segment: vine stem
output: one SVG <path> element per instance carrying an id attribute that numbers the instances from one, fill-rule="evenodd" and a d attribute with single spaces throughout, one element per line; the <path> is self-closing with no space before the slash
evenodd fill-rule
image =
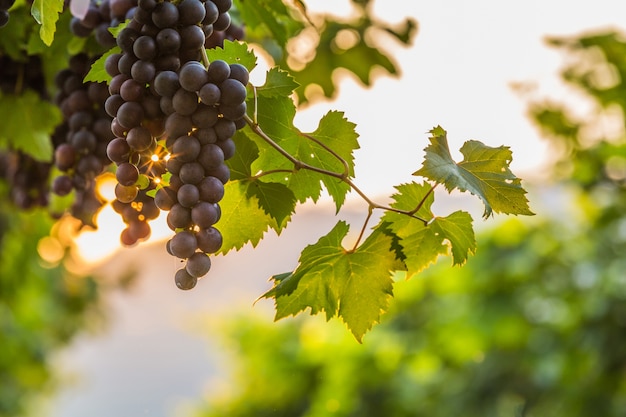
<path id="1" fill-rule="evenodd" d="M 429 220 L 423 218 L 415 215 L 421 208 L 430 194 L 434 191 L 436 184 L 432 186 L 423 198 L 413 210 L 403 210 L 377 203 L 367 196 L 352 180 L 349 176 L 349 165 L 342 157 L 323 143 L 311 135 L 299 132 L 304 137 L 313 141 L 340 161 L 341 161 L 344 167 L 344 172 L 340 173 L 310 165 L 296 158 L 283 148 L 264 132 L 257 122 L 251 119 L 248 115 L 244 115 L 244 119 L 254 133 L 260 137 L 284 157 L 294 164 L 294 171 L 282 170 L 274 170 L 260 173 L 255 177 L 257 178 L 263 175 L 280 172 L 293 172 L 301 169 L 308 170 L 339 179 L 345 183 L 363 199 L 368 205 L 368 214 L 365 220 L 358 237 L 350 252 L 355 251 L 363 237 L 368 223 L 371 218 L 374 209 L 379 209 L 409 216 L 424 223 L 425 227 L 429 224 Z"/>
<path id="2" fill-rule="evenodd" d="M 206 69 L 207 67 L 208 69 L 210 62 L 206 49 L 203 47 L 199 49 L 201 49 L 201 58 L 202 62 Z"/>

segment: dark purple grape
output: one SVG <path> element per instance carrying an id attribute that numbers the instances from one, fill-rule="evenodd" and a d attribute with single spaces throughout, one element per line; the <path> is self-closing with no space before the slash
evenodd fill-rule
<path id="1" fill-rule="evenodd" d="M 195 61 L 192 61 L 185 64 L 180 70 L 179 76 L 181 87 L 190 92 L 198 92 L 202 86 L 208 82 L 208 74 L 206 69 L 199 63 Z"/>
<path id="2" fill-rule="evenodd" d="M 225 61 L 221 60 L 215 60 L 210 63 L 207 70 L 209 78 L 209 81 L 218 84 L 222 83 L 225 80 L 229 78 L 230 74 L 230 66 Z"/>
<path id="3" fill-rule="evenodd" d="M 214 227 L 210 227 L 205 229 L 201 229 L 196 233 L 197 245 L 199 250 L 206 253 L 215 253 L 221 248 L 223 241 L 221 233 Z"/>
<path id="4" fill-rule="evenodd" d="M 55 178 L 52 183 L 52 192 L 60 196 L 64 196 L 68 194 L 72 191 L 73 187 L 73 181 L 69 176 L 65 175 L 60 175 Z"/>
<path id="5" fill-rule="evenodd" d="M 166 1 L 162 1 L 156 5 L 152 12 L 152 20 L 155 26 L 162 28 L 173 27 L 177 24 L 179 19 L 179 15 L 178 8 L 172 3 Z"/>
<path id="6" fill-rule="evenodd" d="M 219 86 L 221 94 L 220 103 L 221 105 L 232 106 L 240 104 L 244 102 L 247 94 L 246 87 L 242 83 L 234 79 L 230 78 L 223 81 Z"/>
<path id="7" fill-rule="evenodd" d="M 130 147 L 124 138 L 119 137 L 110 141 L 107 146 L 106 152 L 109 159 L 113 162 L 119 164 L 123 162 L 128 162 L 130 155 Z"/>
<path id="8" fill-rule="evenodd" d="M 213 24 L 213 26 L 215 31 L 226 31 L 230 26 L 232 22 L 229 13 L 222 13 L 218 18 Z"/>
<path id="9" fill-rule="evenodd" d="M 69 143 L 65 143 L 58 146 L 55 151 L 54 158 L 55 164 L 58 169 L 62 171 L 67 171 L 73 167 L 76 161 L 76 150 Z"/>
<path id="10" fill-rule="evenodd" d="M 175 274 L 175 283 L 178 288 L 182 290 L 188 290 L 192 289 L 196 286 L 197 282 L 197 278 L 188 273 L 185 268 L 180 268 Z"/>
<path id="11" fill-rule="evenodd" d="M 179 25 L 195 25 L 201 23 L 205 17 L 206 13 L 205 5 L 199 0 L 183 0 L 178 4 L 179 16 Z"/>
<path id="12" fill-rule="evenodd" d="M 139 101 L 144 96 L 145 88 L 144 84 L 140 83 L 133 79 L 128 79 L 123 82 L 119 90 L 119 94 L 124 101 Z"/>
<path id="13" fill-rule="evenodd" d="M 207 176 L 197 185 L 199 192 L 199 196 L 200 200 L 205 201 L 211 203 L 217 203 L 223 198 L 224 194 L 224 184 L 218 178 L 211 176 Z"/>
<path id="14" fill-rule="evenodd" d="M 181 88 L 174 95 L 172 99 L 172 104 L 176 113 L 180 115 L 187 116 L 191 116 L 196 110 L 198 106 L 198 96 L 194 93 Z"/>
<path id="15" fill-rule="evenodd" d="M 220 13 L 216 5 L 212 1 L 208 0 L 204 2 L 205 12 L 205 17 L 202 22 L 203 25 L 212 25 L 218 18 Z"/>
<path id="16" fill-rule="evenodd" d="M 214 144 L 206 144 L 208 145 L 203 145 L 198 156 L 197 161 L 205 170 L 209 170 L 218 168 L 224 161 L 224 152 L 218 145 Z"/>
<path id="17" fill-rule="evenodd" d="M 160 71 L 156 76 L 154 80 L 154 86 L 156 91 L 160 96 L 169 97 L 173 97 L 175 93 L 179 90 L 181 86 L 179 81 L 179 77 L 177 73 L 173 71 Z"/>
<path id="18" fill-rule="evenodd" d="M 140 152 L 149 149 L 153 142 L 153 138 L 151 133 L 147 128 L 140 126 L 136 126 L 128 131 L 126 139 L 127 145 L 135 151 Z"/>
<path id="19" fill-rule="evenodd" d="M 205 170 L 201 164 L 197 162 L 190 162 L 186 163 L 180 168 L 179 177 L 182 182 L 186 184 L 198 184 L 204 178 L 205 174 Z"/>
<path id="20" fill-rule="evenodd" d="M 191 162 L 197 159 L 200 153 L 201 149 L 201 145 L 197 138 L 193 136 L 182 136 L 177 139 L 174 143 L 172 150 L 174 156 L 176 160 L 183 162 Z"/>
<path id="21" fill-rule="evenodd" d="M 168 187 L 162 187 L 157 190 L 154 198 L 154 202 L 160 210 L 169 211 L 176 202 L 176 193 Z"/>
<path id="22" fill-rule="evenodd" d="M 180 231 L 175 234 L 170 240 L 170 251 L 177 257 L 181 259 L 186 259 L 193 255 L 198 248 L 198 243 L 196 237 L 194 233 L 190 231 Z"/>
<path id="23" fill-rule="evenodd" d="M 219 141 L 225 140 L 233 137 L 236 132 L 236 127 L 233 121 L 225 119 L 221 119 L 215 124 L 214 128 Z"/>
<path id="24" fill-rule="evenodd" d="M 134 165 L 125 161 L 117 166 L 116 174 L 116 178 L 121 185 L 126 186 L 131 186 L 136 183 L 139 177 L 139 172 L 138 168 Z"/>
<path id="25" fill-rule="evenodd" d="M 180 203 L 175 203 L 170 209 L 166 219 L 168 226 L 172 230 L 188 228 L 192 225 L 191 212 L 190 208 L 183 207 Z"/>
<path id="26" fill-rule="evenodd" d="M 156 69 L 153 63 L 149 61 L 143 60 L 139 60 L 132 64 L 131 71 L 131 77 L 139 83 L 144 84 L 152 82 L 156 74 Z"/>
<path id="27" fill-rule="evenodd" d="M 174 138 L 186 135 L 193 129 L 193 125 L 190 117 L 181 115 L 176 113 L 172 113 L 174 114 L 169 115 L 166 121 L 165 126 L 165 131 L 168 136 Z"/>
<path id="28" fill-rule="evenodd" d="M 139 103 L 133 102 L 127 102 L 122 104 L 119 108 L 116 116 L 117 120 L 124 128 L 129 129 L 140 125 L 143 119 L 144 115 L 143 109 Z"/>
<path id="29" fill-rule="evenodd" d="M 199 89 L 198 94 L 201 101 L 205 104 L 211 106 L 216 105 L 220 100 L 221 95 L 220 88 L 216 84 L 212 83 L 206 83 Z"/>
<path id="30" fill-rule="evenodd" d="M 208 273 L 211 267 L 211 262 L 210 257 L 206 254 L 202 252 L 195 252 L 187 261 L 185 267 L 186 270 L 190 276 L 198 278 L 202 277 Z"/>
<path id="31" fill-rule="evenodd" d="M 197 51 L 204 46 L 205 39 L 205 35 L 203 29 L 196 25 L 191 25 L 183 27 L 179 30 L 181 37 L 181 51 Z"/>
<path id="32" fill-rule="evenodd" d="M 133 45 L 133 52 L 138 59 L 143 60 L 150 60 L 156 57 L 157 53 L 157 46 L 156 42 L 154 38 L 145 34 L 136 39 Z"/>
<path id="33" fill-rule="evenodd" d="M 230 78 L 237 80 L 244 86 L 248 84 L 249 80 L 249 73 L 246 67 L 239 63 L 230 64 Z"/>
<path id="34" fill-rule="evenodd" d="M 189 208 L 193 208 L 199 201 L 199 190 L 195 185 L 191 184 L 183 184 L 180 188 L 177 193 L 177 197 L 178 203 L 184 207 Z M 193 220 L 193 209 L 192 211 L 192 222 Z"/>
<path id="35" fill-rule="evenodd" d="M 164 55 L 176 53 L 179 51 L 181 43 L 181 39 L 180 35 L 176 29 L 170 28 L 165 28 L 160 30 L 155 39 L 156 39 L 157 46 L 160 54 Z"/>
<path id="36" fill-rule="evenodd" d="M 194 205 L 191 210 L 191 214 L 192 222 L 199 227 L 203 229 L 210 227 L 217 222 L 218 218 L 218 214 L 214 204 L 207 202 L 202 201 Z"/>

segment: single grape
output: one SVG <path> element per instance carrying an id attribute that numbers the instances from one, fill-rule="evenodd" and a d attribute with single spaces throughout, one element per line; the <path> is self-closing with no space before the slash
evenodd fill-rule
<path id="1" fill-rule="evenodd" d="M 199 201 L 199 190 L 195 185 L 191 184 L 185 184 L 180 187 L 177 193 L 177 199 L 179 204 L 184 207 L 191 208 L 197 205 Z M 192 212 L 192 221 L 197 224 L 194 220 L 193 209 Z"/>
<path id="2" fill-rule="evenodd" d="M 191 162 L 197 159 L 200 153 L 201 149 L 201 145 L 197 138 L 193 136 L 182 136 L 177 139 L 174 143 L 172 150 L 176 160 L 183 162 Z"/>
<path id="3" fill-rule="evenodd" d="M 186 90 L 190 92 L 198 92 L 202 86 L 208 82 L 208 74 L 206 69 L 199 63 L 195 61 L 190 61 L 184 65 L 180 70 L 179 76 L 180 78 L 180 85 Z"/>
<path id="4" fill-rule="evenodd" d="M 218 214 L 214 204 L 208 202 L 202 201 L 195 204 L 191 210 L 191 214 L 192 222 L 199 227 L 203 229 L 210 227 L 216 223 L 218 219 Z"/>
<path id="5" fill-rule="evenodd" d="M 224 194 L 224 185 L 218 178 L 211 176 L 207 176 L 198 184 L 199 196 L 200 200 L 205 201 L 211 203 L 217 203 L 223 198 Z"/>
<path id="6" fill-rule="evenodd" d="M 209 81 L 218 84 L 229 78 L 230 74 L 230 66 L 225 61 L 221 60 L 213 60 L 209 65 L 207 70 L 209 78 Z"/>
<path id="7" fill-rule="evenodd" d="M 196 252 L 188 259 L 186 263 L 185 268 L 189 275 L 198 278 L 202 277 L 208 273 L 211 267 L 211 261 L 210 257 L 206 254 L 202 252 Z"/>
<path id="8" fill-rule="evenodd" d="M 210 227 L 205 229 L 201 229 L 196 233 L 197 245 L 200 250 L 206 253 L 214 253 L 218 251 L 222 246 L 223 240 L 222 236 L 218 229 L 214 227 Z"/>
<path id="9" fill-rule="evenodd" d="M 184 230 L 177 233 L 170 239 L 170 249 L 173 254 L 177 257 L 181 259 L 186 259 L 193 255 L 198 248 L 197 238 L 193 232 Z"/>
<path id="10" fill-rule="evenodd" d="M 192 226 L 191 211 L 189 208 L 183 207 L 180 203 L 175 203 L 171 208 L 167 216 L 166 221 L 171 230 L 182 229 Z"/>
<path id="11" fill-rule="evenodd" d="M 192 289 L 196 286 L 197 282 L 197 278 L 188 273 L 188 271 L 184 268 L 180 268 L 175 274 L 175 282 L 178 288 L 182 290 L 188 290 Z"/>
<path id="12" fill-rule="evenodd" d="M 139 177 L 139 170 L 135 165 L 125 162 L 118 165 L 116 171 L 116 178 L 121 185 L 126 186 L 131 186 L 136 183 Z"/>
<path id="13" fill-rule="evenodd" d="M 179 177 L 181 181 L 185 184 L 196 184 L 200 183 L 205 176 L 205 170 L 202 165 L 198 162 L 188 162 L 181 166 L 179 173 Z"/>

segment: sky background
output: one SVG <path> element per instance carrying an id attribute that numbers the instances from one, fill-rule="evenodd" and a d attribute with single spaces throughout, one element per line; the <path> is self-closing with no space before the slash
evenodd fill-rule
<path id="1" fill-rule="evenodd" d="M 513 152 L 512 171 L 526 179 L 541 171 L 549 156 L 545 144 L 525 116 L 526 103 L 511 87 L 511 83 L 535 82 L 539 95 L 569 99 L 557 78 L 564 56 L 544 44 L 545 36 L 568 36 L 605 27 L 626 28 L 626 2 L 616 0 L 576 1 L 423 1 L 378 0 L 375 9 L 380 18 L 393 23 L 412 15 L 420 24 L 413 46 L 404 49 L 388 44 L 402 72 L 402 78 L 381 77 L 367 91 L 349 77 L 341 82 L 337 101 L 317 103 L 299 114 L 295 122 L 304 130 L 314 130 L 320 117 L 330 109 L 344 110 L 347 117 L 358 125 L 361 148 L 356 154 L 356 184 L 370 196 L 383 198 L 393 192 L 393 186 L 413 179 L 410 174 L 421 166 L 430 128 L 439 125 L 446 129 L 453 152 L 467 139 L 477 139 L 490 146 L 509 145 Z M 97 335 L 84 335 L 57 358 L 58 365 L 77 382 L 63 391 L 50 405 L 51 417 L 130 415 L 167 416 L 183 402 L 192 400 L 211 388 L 219 368 L 219 356 L 205 336 L 198 336 L 198 317 L 218 319 L 226 307 L 236 306 L 262 312 L 272 304 L 251 304 L 267 285 L 266 277 L 293 267 L 302 248 L 336 223 L 331 205 L 301 207 L 293 222 L 280 237 L 268 236 L 255 251 L 248 247 L 215 260 L 210 276 L 190 292 L 178 291 L 171 282 L 177 261 L 165 253 L 162 243 L 122 250 L 99 269 L 110 275 L 140 262 L 139 284 L 132 290 L 109 295 L 111 319 L 107 330 Z M 80 237 L 88 257 L 96 258 L 117 249 L 119 232 L 112 224 L 118 216 L 105 213 L 101 224 L 108 224 L 97 233 Z M 338 14 L 349 14 L 349 1 L 319 0 L 307 2 L 311 12 L 330 10 Z M 170 231 L 155 224 L 155 239 L 170 235 Z M 345 216 L 353 220 L 364 213 L 349 212 Z"/>

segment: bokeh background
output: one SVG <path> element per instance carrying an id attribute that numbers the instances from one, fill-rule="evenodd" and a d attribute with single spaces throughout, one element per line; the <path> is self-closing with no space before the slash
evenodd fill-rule
<path id="1" fill-rule="evenodd" d="M 368 213 L 355 197 L 337 217 L 329 200 L 302 206 L 282 236 L 268 235 L 259 246 L 215 258 L 211 273 L 191 292 L 177 291 L 171 278 L 178 265 L 163 249 L 167 228 L 155 225 L 152 240 L 131 249 L 118 249 L 119 226 L 103 212 L 100 230 L 76 237 L 78 256 L 61 267 L 51 267 L 55 245 L 46 239 L 52 222 L 35 213 L 16 213 L 4 201 L 1 206 L 0 319 L 0 410 L 20 410 L 20 415 L 61 417 L 156 416 L 621 416 L 626 415 L 626 139 L 623 119 L 626 106 L 626 6 L 616 1 L 564 1 L 511 3 L 484 0 L 429 2 L 373 1 L 372 14 L 392 25 L 412 16 L 420 26 L 412 44 L 401 46 L 383 37 L 376 39 L 394 59 L 401 72 L 396 78 L 381 73 L 368 88 L 344 70 L 336 73 L 336 94 L 330 99 L 313 95 L 296 120 L 303 129 L 312 128 L 328 109 L 341 109 L 359 128 L 361 148 L 356 154 L 356 183 L 369 195 L 384 200 L 421 165 L 428 130 L 439 124 L 447 130 L 453 151 L 469 138 L 494 146 L 509 145 L 513 152 L 512 170 L 523 179 L 535 217 L 478 220 L 478 254 L 460 269 L 446 259 L 408 281 L 398 277 L 391 309 L 359 345 L 340 322 L 303 315 L 273 323 L 271 302 L 254 300 L 270 286 L 267 277 L 293 268 L 303 247 L 314 242 L 340 218 L 357 225 Z M 436 209 L 443 213 L 463 207 L 478 219 L 483 208 L 470 196 L 441 194 Z M 310 14 L 333 13 L 336 19 L 349 18 L 354 11 L 351 1 L 308 1 Z M 262 80 L 262 64 L 252 80 Z"/>

